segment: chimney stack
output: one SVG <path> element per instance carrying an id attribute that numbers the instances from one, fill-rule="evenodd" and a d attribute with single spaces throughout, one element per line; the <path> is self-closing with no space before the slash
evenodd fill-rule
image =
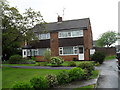
<path id="1" fill-rule="evenodd" d="M 58 18 L 58 22 L 62 22 L 62 17 L 58 16 L 57 20 Z"/>

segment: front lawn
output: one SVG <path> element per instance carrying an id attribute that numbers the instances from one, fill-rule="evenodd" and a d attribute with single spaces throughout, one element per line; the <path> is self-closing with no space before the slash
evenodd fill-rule
<path id="1" fill-rule="evenodd" d="M 27 69 L 17 68 L 3 67 L 2 72 L 2 87 L 4 88 L 8 88 L 12 87 L 12 86 L 16 81 L 20 81 L 24 82 L 22 81 L 28 82 L 32 77 L 37 76 L 45 76 L 47 74 L 56 74 L 60 72 L 62 70 L 57 70 L 43 69 Z"/>

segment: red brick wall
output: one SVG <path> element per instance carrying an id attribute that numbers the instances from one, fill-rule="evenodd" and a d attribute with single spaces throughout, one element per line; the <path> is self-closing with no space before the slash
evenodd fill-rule
<path id="1" fill-rule="evenodd" d="M 45 58 L 42 56 L 36 56 L 36 61 L 43 61 L 47 61 L 43 59 Z"/>
<path id="2" fill-rule="evenodd" d="M 72 61 L 74 57 L 75 58 L 78 60 L 78 55 L 65 55 L 63 56 L 59 56 L 61 57 L 66 61 Z"/>
<path id="3" fill-rule="evenodd" d="M 65 55 L 63 56 L 59 56 L 62 58 L 66 61 L 72 61 L 74 57 L 75 58 L 78 60 L 78 55 Z M 42 56 L 36 56 L 36 61 L 43 61 L 47 61 L 43 59 L 45 58 Z"/>
<path id="4" fill-rule="evenodd" d="M 93 40 L 92 37 L 93 39 L 92 34 L 91 26 L 89 24 L 88 30 L 83 30 L 84 34 L 84 59 L 86 60 L 90 60 L 89 56 L 90 58 L 90 49 L 92 48 L 92 44 Z"/>
<path id="5" fill-rule="evenodd" d="M 59 54 L 59 45 L 58 36 L 58 32 L 54 32 L 50 33 L 50 35 L 51 39 L 50 37 L 50 42 L 51 54 L 53 56 L 58 56 Z"/>

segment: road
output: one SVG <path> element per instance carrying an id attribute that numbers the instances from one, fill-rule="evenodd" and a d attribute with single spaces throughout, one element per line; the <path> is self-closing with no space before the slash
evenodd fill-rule
<path id="1" fill-rule="evenodd" d="M 97 88 L 112 88 L 110 89 L 115 88 L 112 90 L 120 90 L 119 83 L 120 85 L 119 80 L 120 82 L 120 76 L 119 78 L 120 74 L 119 72 L 118 74 L 118 71 L 116 59 L 112 60 L 106 61 L 100 66 L 95 68 L 99 70 L 100 70 L 100 75 L 98 80 L 98 84 Z"/>

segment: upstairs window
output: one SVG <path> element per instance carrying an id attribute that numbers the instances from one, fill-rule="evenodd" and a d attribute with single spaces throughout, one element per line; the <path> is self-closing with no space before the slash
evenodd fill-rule
<path id="1" fill-rule="evenodd" d="M 39 34 L 39 40 L 50 39 L 50 33 L 45 33 L 43 34 Z"/>
<path id="2" fill-rule="evenodd" d="M 83 30 L 74 30 L 72 31 L 63 31 L 59 32 L 59 38 L 65 38 L 78 37 L 82 37 L 83 35 Z"/>

